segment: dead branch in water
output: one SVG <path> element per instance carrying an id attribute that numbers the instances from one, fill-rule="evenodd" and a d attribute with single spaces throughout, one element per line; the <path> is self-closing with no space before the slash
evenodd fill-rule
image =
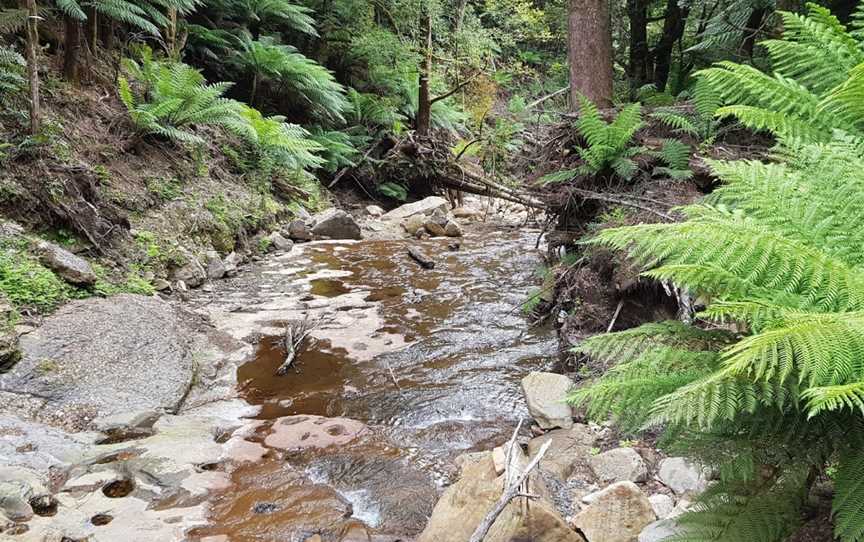
<path id="1" fill-rule="evenodd" d="M 281 376 L 286 374 L 305 345 L 305 341 L 313 329 L 318 326 L 323 318 L 312 323 L 307 314 L 302 320 L 296 322 L 292 322 L 286 325 L 284 334 L 282 338 L 281 344 L 286 353 L 284 360 L 275 373 Z"/>
<path id="2" fill-rule="evenodd" d="M 527 466 L 515 482 L 506 487 L 501 497 L 495 506 L 477 527 L 471 537 L 469 542 L 482 542 L 485 538 L 498 516 L 502 513 L 511 500 L 518 497 L 522 497 L 531 498 L 536 496 L 530 494 L 525 487 L 524 491 L 522 487 L 527 481 L 528 477 L 533 469 L 537 466 L 548 450 L 552 442 L 551 439 L 544 443 L 534 458 Z M 505 475 L 505 485 L 507 480 Z"/>

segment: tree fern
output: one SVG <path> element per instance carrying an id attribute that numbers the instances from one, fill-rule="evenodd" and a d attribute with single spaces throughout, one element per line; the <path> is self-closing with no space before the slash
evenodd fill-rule
<path id="1" fill-rule="evenodd" d="M 571 400 L 585 404 L 594 416 L 612 415 L 630 428 L 655 424 L 665 428 L 665 444 L 689 451 L 708 464 L 723 465 L 729 461 L 711 450 L 719 446 L 693 447 L 694 438 L 730 443 L 752 455 L 758 473 L 732 484 L 722 481 L 703 498 L 695 514 L 681 520 L 677 541 L 784 540 L 797 520 L 811 476 L 840 454 L 840 467 L 834 506 L 837 536 L 844 542 L 864 541 L 864 472 L 859 454 L 864 433 L 864 265 L 862 254 L 864 175 L 860 142 L 848 135 L 824 144 L 791 144 L 778 152 L 778 164 L 749 161 L 709 163 L 724 184 L 703 202 L 682 209 L 687 221 L 675 224 L 642 225 L 601 231 L 594 242 L 628 252 L 650 277 L 684 286 L 705 301 L 706 309 L 699 315 L 702 320 L 737 324 L 743 335 L 704 331 L 681 324 L 655 324 L 589 339 L 578 348 L 594 358 L 618 361 L 599 381 L 574 393 Z"/>
<path id="2" fill-rule="evenodd" d="M 784 139 L 805 142 L 826 142 L 832 138 L 836 129 L 864 139 L 864 108 L 861 104 L 864 97 L 864 45 L 860 32 L 849 32 L 827 9 L 815 4 L 808 4 L 808 15 L 781 12 L 784 25 L 783 39 L 762 41 L 770 56 L 774 74 L 765 74 L 752 67 L 728 62 L 722 62 L 697 74 L 707 88 L 718 94 L 726 105 L 717 111 L 718 116 L 733 116 L 752 129 L 770 132 Z"/>

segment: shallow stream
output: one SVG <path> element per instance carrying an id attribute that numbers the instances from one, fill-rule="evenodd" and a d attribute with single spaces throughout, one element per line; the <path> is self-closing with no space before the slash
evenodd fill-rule
<path id="1" fill-rule="evenodd" d="M 290 253 L 254 264 L 233 279 L 220 282 L 214 291 L 196 293 L 192 303 L 207 307 L 217 324 L 229 324 L 235 335 L 258 341 L 256 355 L 237 370 L 242 398 L 260 408 L 260 425 L 250 440 L 262 442 L 276 419 L 300 414 L 350 418 L 365 423 L 370 430 L 350 445 L 298 452 L 270 449 L 263 460 L 246 464 L 232 473 L 232 485 L 213 500 L 211 527 L 197 531 L 196 537 L 216 536 L 233 542 L 306 540 L 317 533 L 324 539 L 365 540 L 367 531 L 386 541 L 418 534 L 442 489 L 457 474 L 454 458 L 467 451 L 487 449 L 506 441 L 520 417 L 528 417 L 518 381 L 530 371 L 552 367 L 557 343 L 551 330 L 530 328 L 520 307 L 537 283 L 535 273 L 541 261 L 535 246 L 538 231 L 471 233 L 461 240 L 324 242 L 299 245 Z M 280 338 L 287 322 L 305 318 L 315 324 L 310 345 L 295 361 L 285 376 L 274 374 L 286 356 Z M 421 269 L 405 252 L 413 242 L 437 261 L 433 270 Z"/>

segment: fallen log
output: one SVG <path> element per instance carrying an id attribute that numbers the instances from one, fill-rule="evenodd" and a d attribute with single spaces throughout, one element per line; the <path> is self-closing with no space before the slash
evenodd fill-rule
<path id="1" fill-rule="evenodd" d="M 414 260 L 422 267 L 426 269 L 432 269 L 435 267 L 435 263 L 433 259 L 429 256 L 425 254 L 422 250 L 416 247 L 409 247 L 408 251 L 408 255 Z"/>

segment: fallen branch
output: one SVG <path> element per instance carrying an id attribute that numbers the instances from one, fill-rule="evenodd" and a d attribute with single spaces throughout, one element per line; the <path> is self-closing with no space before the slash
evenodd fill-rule
<path id="1" fill-rule="evenodd" d="M 512 499 L 522 496 L 529 497 L 528 492 L 521 490 L 521 486 L 526 482 L 532 470 L 537 466 L 548 450 L 552 442 L 550 438 L 543 444 L 538 453 L 525 469 L 515 482 L 505 489 L 501 497 L 495 506 L 479 524 L 470 538 L 469 542 L 482 542 L 485 538 L 495 521 Z"/>
<path id="2" fill-rule="evenodd" d="M 656 215 L 670 222 L 674 222 L 675 218 L 668 214 L 648 207 L 627 199 L 617 198 L 582 189 L 574 188 L 570 189 L 571 194 L 575 194 L 585 199 L 589 199 L 627 206 L 639 209 Z"/>
<path id="3" fill-rule="evenodd" d="M 284 361 L 279 367 L 276 372 L 277 375 L 285 375 L 293 364 L 297 356 L 302 349 L 304 342 L 307 337 L 320 321 L 314 323 L 310 321 L 307 314 L 301 321 L 289 323 L 286 327 L 282 340 L 282 346 L 286 353 Z"/>
<path id="4" fill-rule="evenodd" d="M 528 104 L 525 109 L 530 110 L 536 107 L 546 101 L 550 99 L 560 95 L 566 92 L 570 89 L 569 85 L 552 93 L 542 97 Z"/>

